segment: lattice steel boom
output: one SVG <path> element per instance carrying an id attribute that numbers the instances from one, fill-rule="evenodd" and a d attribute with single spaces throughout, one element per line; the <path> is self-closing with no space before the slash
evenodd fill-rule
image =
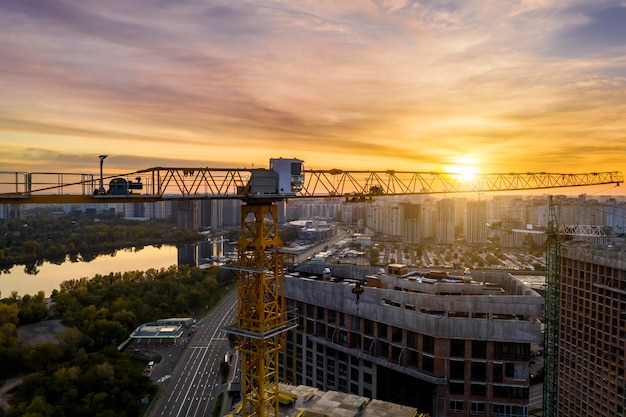
<path id="1" fill-rule="evenodd" d="M 93 174 L 30 172 L 0 172 L 0 204 L 80 203 L 178 200 L 185 199 L 239 199 L 254 175 L 269 171 L 265 169 L 187 168 L 172 168 L 156 167 L 119 175 L 106 176 L 103 180 L 109 182 L 109 189 L 120 186 L 113 181 L 125 181 L 129 184 L 142 187 L 123 194 L 99 193 L 100 178 Z M 431 194 L 448 194 L 531 190 L 611 184 L 620 185 L 623 181 L 622 172 L 614 171 L 575 174 L 555 173 L 511 173 L 477 174 L 468 177 L 461 174 L 433 172 L 334 170 L 305 170 L 299 192 L 288 197 L 291 198 L 342 197 L 354 201 L 369 200 L 379 196 L 389 196 Z"/>

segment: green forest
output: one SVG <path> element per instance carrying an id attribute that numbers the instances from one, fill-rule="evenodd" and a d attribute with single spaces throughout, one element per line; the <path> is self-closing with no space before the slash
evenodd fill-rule
<path id="1" fill-rule="evenodd" d="M 23 383 L 11 392 L 13 396 L 9 410 L 5 414 L 0 408 L 0 416 L 56 417 L 67 416 L 128 417 L 141 415 L 145 408 L 145 404 L 156 392 L 156 387 L 142 372 L 145 364 L 116 349 L 139 324 L 166 317 L 193 316 L 199 317 L 222 298 L 224 294 L 234 288 L 233 271 L 216 268 L 202 269 L 186 266 L 172 266 L 167 269 L 113 273 L 63 282 L 59 290 L 53 292 L 49 307 L 43 294 L 19 296 L 14 293 L 0 301 L 0 380 L 23 376 Z M 18 342 L 18 326 L 54 318 L 59 319 L 69 328 L 59 335 L 60 343 L 44 343 L 32 346 Z"/>

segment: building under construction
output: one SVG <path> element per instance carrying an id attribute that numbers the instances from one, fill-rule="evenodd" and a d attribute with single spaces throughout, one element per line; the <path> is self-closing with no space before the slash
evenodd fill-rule
<path id="1" fill-rule="evenodd" d="M 558 386 L 556 400 L 557 410 L 553 410 L 553 415 L 570 416 L 582 416 L 591 415 L 601 417 L 623 416 L 626 405 L 625 383 L 626 359 L 626 248 L 623 244 L 615 247 L 593 248 L 587 243 L 570 242 L 561 246 L 560 307 L 558 341 Z"/>
<path id="2" fill-rule="evenodd" d="M 306 385 L 325 390 L 334 390 L 414 407 L 433 416 L 529 416 L 529 398 L 531 345 L 540 343 L 542 300 L 539 294 L 508 273 L 478 273 L 456 276 L 440 273 L 410 271 L 403 265 L 390 265 L 386 270 L 364 277 L 362 282 L 338 279 L 327 273 L 317 277 L 287 276 L 285 280 L 285 297 L 289 309 L 298 308 L 299 328 L 287 336 L 285 351 L 281 355 L 281 379 L 289 383 Z"/>

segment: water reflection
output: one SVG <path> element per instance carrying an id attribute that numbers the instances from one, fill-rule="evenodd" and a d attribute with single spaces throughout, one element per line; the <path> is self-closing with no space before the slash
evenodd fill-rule
<path id="1" fill-rule="evenodd" d="M 38 261 L 38 262 L 26 264 L 24 267 L 24 272 L 29 275 L 37 275 L 40 271 L 36 268 L 44 263 L 43 262 L 43 261 Z"/>
<path id="2" fill-rule="evenodd" d="M 204 267 L 214 265 L 219 265 L 231 261 L 236 262 L 236 242 L 227 240 L 222 236 L 199 242 L 194 245 L 190 245 L 179 249 L 178 258 L 178 265 L 184 264 L 192 266 L 197 266 Z"/>
<path id="3" fill-rule="evenodd" d="M 205 267 L 222 263 L 230 259 L 236 259 L 236 243 L 227 241 L 220 236 L 215 238 L 211 238 L 192 244 L 185 244 L 178 247 L 170 245 L 160 245 L 129 248 L 103 254 L 87 254 L 80 256 L 67 257 L 62 260 L 38 261 L 3 269 L 0 273 L 0 298 L 9 297 L 14 290 L 21 296 L 28 294 L 35 294 L 39 291 L 43 291 L 47 297 L 52 291 L 59 288 L 61 282 L 68 280 L 86 277 L 90 278 L 97 274 L 105 275 L 111 273 L 135 270 L 142 270 L 167 268 L 173 265 L 184 265 Z"/>

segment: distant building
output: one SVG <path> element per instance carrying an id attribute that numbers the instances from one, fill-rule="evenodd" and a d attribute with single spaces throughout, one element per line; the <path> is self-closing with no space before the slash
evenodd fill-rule
<path id="1" fill-rule="evenodd" d="M 421 204 L 405 203 L 401 203 L 400 208 L 401 218 L 403 222 L 403 226 L 401 229 L 403 243 L 416 244 L 421 243 L 422 237 L 422 206 Z"/>
<path id="2" fill-rule="evenodd" d="M 227 227 L 240 225 L 241 221 L 241 210 L 242 200 L 223 200 L 223 226 Z"/>
<path id="3" fill-rule="evenodd" d="M 356 233 L 353 236 L 353 241 L 362 248 L 368 247 L 372 245 L 372 237 Z"/>
<path id="4" fill-rule="evenodd" d="M 610 417 L 623 416 L 626 408 L 625 380 L 626 374 L 626 248 L 594 249 L 587 244 L 562 245 L 560 299 L 560 329 L 558 341 L 558 416 L 581 416 Z"/>
<path id="5" fill-rule="evenodd" d="M 182 230 L 198 229 L 199 225 L 198 212 L 196 208 L 197 202 L 193 200 L 185 200 L 181 201 L 176 201 L 172 203 L 172 215 L 178 228 Z"/>
<path id="6" fill-rule="evenodd" d="M 197 205 L 198 211 L 198 226 L 203 230 L 214 230 L 212 231 L 220 230 L 224 226 L 223 222 L 224 200 L 200 200 Z"/>
<path id="7" fill-rule="evenodd" d="M 148 203 L 146 209 L 146 216 L 151 218 L 158 219 L 166 219 L 172 217 L 172 201 L 158 201 L 153 203 Z"/>
<path id="8" fill-rule="evenodd" d="M 334 235 L 334 229 L 328 226 L 323 227 L 311 227 L 300 229 L 298 232 L 298 240 L 307 241 L 321 241 L 329 239 Z"/>
<path id="9" fill-rule="evenodd" d="M 485 244 L 487 240 L 487 201 L 476 200 L 478 201 L 468 201 L 466 208 L 466 215 L 464 219 L 464 233 L 466 242 L 470 244 Z"/>
<path id="10" fill-rule="evenodd" d="M 0 219 L 9 219 L 22 218 L 22 212 L 23 206 L 19 204 L 0 204 Z"/>
<path id="11" fill-rule="evenodd" d="M 438 244 L 453 244 L 455 240 L 456 214 L 455 216 L 455 199 L 443 199 L 436 202 L 437 210 L 437 217 L 436 240 Z"/>
<path id="12" fill-rule="evenodd" d="M 142 218 L 146 217 L 146 203 L 138 202 L 135 203 L 127 204 L 125 209 L 125 213 L 126 217 L 133 218 Z"/>
<path id="13" fill-rule="evenodd" d="M 297 331 L 288 334 L 285 351 L 281 355 L 281 379 L 292 384 L 303 384 L 323 390 L 334 390 L 418 408 L 434 417 L 479 415 L 527 417 L 529 413 L 530 346 L 540 342 L 541 297 L 510 274 L 495 273 L 473 279 L 468 275 L 457 277 L 441 273 L 412 273 L 403 265 L 390 265 L 388 271 L 366 276 L 367 284 L 359 300 L 353 292 L 355 281 L 287 276 L 285 280 L 285 295 L 288 309 L 297 309 L 300 324 Z"/>

